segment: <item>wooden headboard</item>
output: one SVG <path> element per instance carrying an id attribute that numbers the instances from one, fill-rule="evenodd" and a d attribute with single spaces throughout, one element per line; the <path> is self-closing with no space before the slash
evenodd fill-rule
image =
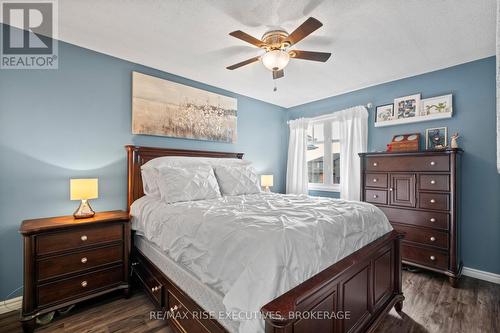
<path id="1" fill-rule="evenodd" d="M 150 160 L 158 157 L 167 156 L 179 156 L 200 157 L 223 158 L 234 158 L 243 159 L 243 153 L 224 152 L 189 150 L 162 148 L 126 145 L 127 155 L 128 177 L 128 184 L 127 205 L 128 211 L 133 202 L 144 195 L 141 174 L 141 166 Z"/>

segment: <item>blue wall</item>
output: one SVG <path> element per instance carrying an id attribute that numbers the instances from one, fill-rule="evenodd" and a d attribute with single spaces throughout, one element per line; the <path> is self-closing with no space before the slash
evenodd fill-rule
<path id="1" fill-rule="evenodd" d="M 183 78 L 60 42 L 59 70 L 0 70 L 0 300 L 6 299 L 11 291 L 22 285 L 22 247 L 18 229 L 22 219 L 72 214 L 78 203 L 69 200 L 69 177 L 98 177 L 100 182 L 99 199 L 91 201 L 95 210 L 126 209 L 126 165 L 124 144 L 130 144 L 204 150 L 233 151 L 246 153 L 245 158 L 253 161 L 258 172 L 275 174 L 275 186 L 272 191 L 284 191 L 284 173 L 286 169 L 286 109 Z M 230 144 L 147 136 L 132 136 L 131 131 L 131 71 L 137 71 L 238 98 L 238 143 Z"/>
<path id="2" fill-rule="evenodd" d="M 462 253 L 465 266 L 495 273 L 500 273 L 500 176 L 496 170 L 496 129 L 495 56 L 461 65 L 344 94 L 291 108 L 289 118 L 310 117 L 341 110 L 356 105 L 364 105 L 371 101 L 374 106 L 392 103 L 394 98 L 421 92 L 423 98 L 453 93 L 453 104 L 454 114 L 451 119 L 381 128 L 374 128 L 374 108 L 370 110 L 369 125 L 369 151 L 385 150 L 386 145 L 395 134 L 419 132 L 425 137 L 425 128 L 447 126 L 449 135 L 458 131 L 461 136 L 459 143 L 464 150 L 462 177 Z M 423 139 L 421 147 L 425 147 Z"/>

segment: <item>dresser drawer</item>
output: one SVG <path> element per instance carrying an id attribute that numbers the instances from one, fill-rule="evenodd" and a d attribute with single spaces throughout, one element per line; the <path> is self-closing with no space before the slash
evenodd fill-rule
<path id="1" fill-rule="evenodd" d="M 43 280 L 65 274 L 74 273 L 103 265 L 108 264 L 121 262 L 123 259 L 123 245 L 121 244 L 82 251 L 75 253 L 61 255 L 40 260 L 37 261 L 37 274 L 38 280 Z"/>
<path id="2" fill-rule="evenodd" d="M 419 211 L 402 209 L 385 207 L 379 207 L 384 213 L 386 215 L 390 222 L 393 222 L 401 224 L 406 224 L 429 227 L 445 230 L 449 230 L 449 214 L 436 212 Z"/>
<path id="3" fill-rule="evenodd" d="M 115 224 L 111 225 L 99 226 L 75 229 L 48 234 L 43 234 L 36 237 L 36 249 L 37 255 L 41 255 L 60 251 L 64 251 L 86 246 L 109 242 L 122 240 L 123 236 L 123 224 Z"/>
<path id="4" fill-rule="evenodd" d="M 419 193 L 419 207 L 424 209 L 428 209 L 441 210 L 445 211 L 449 210 L 449 194 L 433 193 Z"/>
<path id="5" fill-rule="evenodd" d="M 79 297 L 103 289 L 109 288 L 117 285 L 123 281 L 123 266 L 122 265 L 90 273 L 80 275 L 75 277 L 69 278 L 55 282 L 45 284 L 38 287 L 38 306 L 48 305 Z"/>
<path id="6" fill-rule="evenodd" d="M 381 190 L 365 190 L 365 201 L 370 203 L 383 204 L 387 204 L 387 191 Z"/>
<path id="7" fill-rule="evenodd" d="M 406 261 L 415 263 L 435 268 L 444 270 L 448 268 L 448 262 L 449 260 L 448 253 L 445 251 L 424 247 L 410 245 L 403 240 L 401 247 L 402 259 Z"/>
<path id="8" fill-rule="evenodd" d="M 170 317 L 174 325 L 182 332 L 205 333 L 211 332 L 197 320 L 192 317 L 194 317 L 191 312 L 187 309 L 185 304 L 178 299 L 174 294 L 169 292 L 168 299 L 168 311 L 170 311 Z"/>
<path id="9" fill-rule="evenodd" d="M 419 182 L 419 189 L 423 190 L 444 191 L 450 191 L 450 179 L 449 175 L 425 174 L 421 174 Z"/>
<path id="10" fill-rule="evenodd" d="M 420 244 L 438 247 L 447 250 L 448 248 L 448 232 L 438 231 L 434 229 L 426 228 L 418 228 L 416 227 L 398 224 L 393 224 L 394 229 L 398 231 L 406 234 L 404 239 L 407 241 L 415 242 Z"/>
<path id="11" fill-rule="evenodd" d="M 365 174 L 365 186 L 370 187 L 387 188 L 388 183 L 387 182 L 388 178 L 388 174 L 374 173 L 369 173 Z"/>
<path id="12" fill-rule="evenodd" d="M 367 171 L 380 171 L 403 172 L 426 171 L 449 171 L 449 156 L 445 155 L 438 155 L 434 156 L 429 156 L 371 156 L 365 158 L 365 167 Z"/>

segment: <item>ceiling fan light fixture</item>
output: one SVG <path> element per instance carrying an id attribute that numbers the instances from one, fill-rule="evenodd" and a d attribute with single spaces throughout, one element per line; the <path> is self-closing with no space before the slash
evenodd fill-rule
<path id="1" fill-rule="evenodd" d="M 272 50 L 265 53 L 261 58 L 263 65 L 267 68 L 272 71 L 276 71 L 281 70 L 285 67 L 286 67 L 289 62 L 290 58 L 290 56 L 286 51 L 279 49 L 277 50 Z"/>

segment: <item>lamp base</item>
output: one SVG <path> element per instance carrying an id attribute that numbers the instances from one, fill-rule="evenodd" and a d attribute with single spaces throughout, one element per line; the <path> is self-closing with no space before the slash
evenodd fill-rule
<path id="1" fill-rule="evenodd" d="M 95 214 L 87 200 L 81 200 L 81 202 L 79 206 L 73 215 L 75 219 L 80 219 L 93 217 Z"/>

